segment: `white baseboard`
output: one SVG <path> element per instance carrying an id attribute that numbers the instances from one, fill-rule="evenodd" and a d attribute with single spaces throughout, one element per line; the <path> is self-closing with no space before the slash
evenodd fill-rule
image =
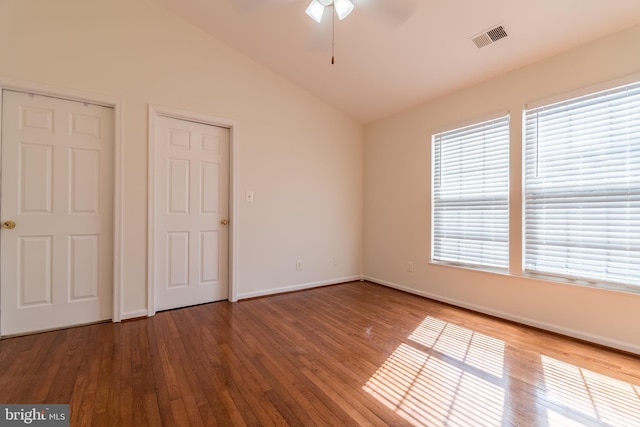
<path id="1" fill-rule="evenodd" d="M 605 337 L 580 331 L 549 323 L 486 307 L 455 299 L 449 298 L 423 291 L 418 290 L 380 279 L 364 275 L 363 279 L 367 281 L 424 297 L 449 304 L 518 323 L 553 332 L 578 339 L 640 355 L 640 346 L 631 343 L 615 340 Z"/>
<path id="2" fill-rule="evenodd" d="M 148 311 L 146 310 L 136 310 L 138 311 L 134 311 L 126 312 L 121 314 L 121 320 L 133 319 L 134 318 L 147 317 L 148 315 Z"/>
<path id="3" fill-rule="evenodd" d="M 352 276 L 332 279 L 328 280 L 288 286 L 284 287 L 274 288 L 254 292 L 240 293 L 238 295 L 238 300 L 253 298 L 265 296 L 308 289 L 317 287 L 337 284 L 354 281 L 361 280 L 364 278 L 360 275 Z"/>
<path id="4" fill-rule="evenodd" d="M 332 279 L 324 281 L 315 282 L 270 289 L 256 292 L 242 293 L 238 294 L 238 300 L 246 299 L 277 294 L 282 293 L 308 289 L 317 287 L 337 284 L 364 279 L 360 274 L 356 276 L 352 276 Z M 121 314 L 121 320 L 134 319 L 132 318 L 146 317 L 149 315 L 147 310 L 137 310 L 124 313 Z"/>

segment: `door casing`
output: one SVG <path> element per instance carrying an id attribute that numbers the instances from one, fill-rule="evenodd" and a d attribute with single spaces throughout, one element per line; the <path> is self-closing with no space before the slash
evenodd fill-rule
<path id="1" fill-rule="evenodd" d="M 236 252 L 237 220 L 237 168 L 238 136 L 239 131 L 237 121 L 173 108 L 154 105 L 149 105 L 148 148 L 148 239 L 147 294 L 148 298 L 147 305 L 147 315 L 152 316 L 156 313 L 155 300 L 155 285 L 154 281 L 155 261 L 154 253 L 155 243 L 155 196 L 156 192 L 155 183 L 155 166 L 156 120 L 160 116 L 189 121 L 226 128 L 230 130 L 229 141 L 229 266 L 229 301 L 233 302 L 237 301 L 236 271 L 237 259 Z"/>

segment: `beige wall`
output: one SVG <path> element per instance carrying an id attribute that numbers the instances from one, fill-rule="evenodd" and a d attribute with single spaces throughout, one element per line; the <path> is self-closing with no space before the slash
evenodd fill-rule
<path id="1" fill-rule="evenodd" d="M 124 317 L 145 314 L 147 306 L 147 132 L 149 103 L 235 120 L 239 124 L 237 280 L 239 297 L 244 297 L 360 277 L 362 272 L 363 138 L 362 126 L 268 71 L 247 58 L 146 0 L 0 0 L 0 82 L 18 80 L 107 96 L 119 100 L 124 107 L 123 136 L 124 153 L 122 312 Z M 247 189 L 255 192 L 255 202 L 249 204 L 243 200 Z M 304 260 L 303 271 L 295 271 L 296 259 Z"/>
<path id="2" fill-rule="evenodd" d="M 640 27 L 633 28 L 484 83 L 366 126 L 363 134 L 362 126 L 147 0 L 0 0 L 0 80 L 18 80 L 103 95 L 119 100 L 124 108 L 123 137 L 124 153 L 122 314 L 126 317 L 146 312 L 147 248 L 147 116 L 149 103 L 236 120 L 239 125 L 238 193 L 238 295 L 244 297 L 338 281 L 361 275 L 364 255 L 364 274 L 376 281 L 498 315 L 640 353 L 640 296 L 520 277 L 521 251 L 512 250 L 512 276 L 430 265 L 430 225 L 429 138 L 435 130 L 501 110 L 512 111 L 512 189 L 520 188 L 521 127 L 518 119 L 524 103 L 640 71 Z M 521 195 L 512 190 L 512 246 L 520 247 Z M 243 202 L 247 189 L 255 192 L 255 203 Z M 304 270 L 295 271 L 295 259 L 304 260 Z M 407 260 L 415 263 L 414 273 L 406 272 Z"/>
<path id="3" fill-rule="evenodd" d="M 627 30 L 579 47 L 565 53 L 377 122 L 365 126 L 365 275 L 375 281 L 496 315 L 640 353 L 640 295 L 581 287 L 573 285 L 522 277 L 521 199 L 522 111 L 525 103 L 575 90 L 590 85 L 640 72 L 640 25 Z M 432 133 L 468 120 L 507 110 L 511 112 L 511 275 L 496 274 L 430 264 L 431 195 L 430 168 L 430 139 Z M 414 262 L 414 273 L 407 272 L 407 261 Z"/>

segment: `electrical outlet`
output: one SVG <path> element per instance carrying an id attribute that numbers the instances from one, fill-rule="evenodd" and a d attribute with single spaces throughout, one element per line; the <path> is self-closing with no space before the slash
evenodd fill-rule
<path id="1" fill-rule="evenodd" d="M 413 272 L 414 268 L 413 262 L 409 261 L 407 263 L 407 272 Z"/>
<path id="2" fill-rule="evenodd" d="M 296 263 L 296 270 L 302 270 L 302 260 L 297 260 Z"/>

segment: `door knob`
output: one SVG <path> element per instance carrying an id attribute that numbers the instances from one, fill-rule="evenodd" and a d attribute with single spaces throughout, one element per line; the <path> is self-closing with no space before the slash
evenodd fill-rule
<path id="1" fill-rule="evenodd" d="M 222 219 L 220 222 L 221 225 L 226 225 L 224 226 L 228 225 L 229 221 L 226 219 Z"/>
<path id="2" fill-rule="evenodd" d="M 12 229 L 13 229 L 17 226 L 16 225 L 15 221 L 11 220 L 10 220 L 3 222 L 2 225 L 3 228 Z"/>

